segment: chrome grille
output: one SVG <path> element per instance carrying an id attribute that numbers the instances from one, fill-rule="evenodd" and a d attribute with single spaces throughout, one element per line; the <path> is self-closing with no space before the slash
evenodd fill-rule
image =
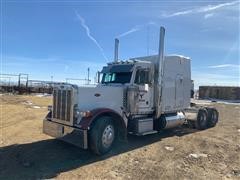
<path id="1" fill-rule="evenodd" d="M 53 94 L 53 118 L 56 119 L 69 122 L 71 121 L 72 97 L 72 92 L 73 91 L 69 90 L 54 89 Z"/>

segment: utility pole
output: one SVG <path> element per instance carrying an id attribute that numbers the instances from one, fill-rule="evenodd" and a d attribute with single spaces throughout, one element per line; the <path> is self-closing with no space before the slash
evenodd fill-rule
<path id="1" fill-rule="evenodd" d="M 89 66 L 87 70 L 88 72 L 87 77 L 88 75 L 87 81 L 88 86 L 90 81 L 89 77 L 90 73 L 90 69 Z"/>
<path id="2" fill-rule="evenodd" d="M 51 76 L 51 87 L 53 87 L 53 76 Z"/>
<path id="3" fill-rule="evenodd" d="M 20 78 L 21 74 L 19 74 L 18 77 L 18 86 L 20 89 Z"/>

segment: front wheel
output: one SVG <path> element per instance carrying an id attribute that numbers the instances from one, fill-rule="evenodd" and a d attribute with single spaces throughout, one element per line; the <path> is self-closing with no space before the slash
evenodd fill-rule
<path id="1" fill-rule="evenodd" d="M 113 123 L 111 117 L 105 116 L 103 117 L 99 117 L 101 118 L 97 119 L 92 128 L 90 131 L 90 147 L 91 149 L 94 153 L 99 155 L 107 153 L 110 149 L 111 150 L 113 144 L 115 140 L 115 128 Z"/>

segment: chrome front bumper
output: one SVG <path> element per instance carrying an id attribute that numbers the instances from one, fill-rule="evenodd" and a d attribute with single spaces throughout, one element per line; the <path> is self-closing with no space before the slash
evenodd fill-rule
<path id="1" fill-rule="evenodd" d="M 88 147 L 87 134 L 87 130 L 84 130 L 76 128 L 61 124 L 51 121 L 45 119 L 44 121 L 43 119 L 43 133 L 44 133 L 48 135 L 64 141 L 85 149 L 89 148 Z"/>

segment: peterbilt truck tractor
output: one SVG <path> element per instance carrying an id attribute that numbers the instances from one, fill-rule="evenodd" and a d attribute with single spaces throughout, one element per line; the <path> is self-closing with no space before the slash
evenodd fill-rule
<path id="1" fill-rule="evenodd" d="M 80 87 L 76 85 L 66 84 L 55 86 L 53 90 L 53 104 L 49 108 L 49 112 L 43 122 L 43 133 L 78 146 L 84 149 L 89 149 L 96 154 L 100 155 L 108 152 L 116 141 L 121 140 L 126 141 L 128 133 L 133 135 L 142 136 L 160 132 L 165 129 L 173 128 L 184 125 L 201 130 L 215 126 L 218 121 L 218 111 L 212 107 L 203 107 L 191 106 L 191 89 L 192 87 L 190 58 L 178 55 L 174 55 L 164 56 L 164 42 L 165 30 L 162 26 L 160 30 L 159 51 L 158 55 L 131 58 L 125 61 L 119 61 L 118 56 L 119 39 L 115 39 L 114 61 L 104 66 L 98 76 L 99 82 L 96 86 L 92 87 L 86 86 Z"/>

